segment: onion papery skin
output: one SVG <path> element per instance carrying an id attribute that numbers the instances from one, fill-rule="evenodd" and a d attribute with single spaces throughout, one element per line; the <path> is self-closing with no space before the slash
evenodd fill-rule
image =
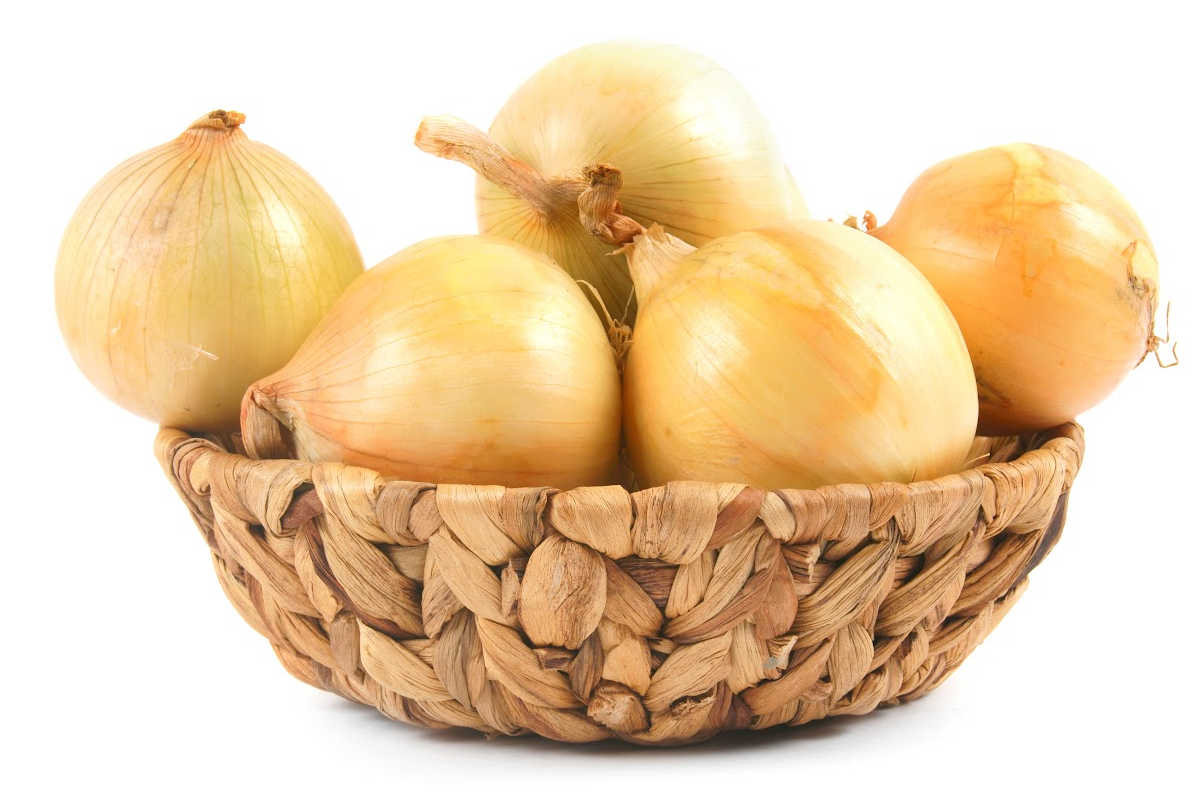
<path id="1" fill-rule="evenodd" d="M 243 436 L 249 452 L 275 456 L 269 449 L 290 438 L 290 450 L 305 460 L 342 462 L 372 468 L 388 475 L 414 481 L 565 488 L 613 482 L 620 435 L 620 389 L 616 362 L 603 327 L 576 283 L 546 256 L 497 237 L 459 236 L 428 240 L 398 253 L 368 271 L 353 284 L 285 367 L 251 387 L 243 403 Z"/>
<path id="2" fill-rule="evenodd" d="M 1074 418 L 1106 397 L 1151 348 L 1158 293 L 1158 266 L 1153 246 L 1137 214 L 1109 182 L 1078 160 L 1051 149 L 1026 143 L 980 150 L 944 161 L 923 173 L 907 190 L 891 220 L 871 233 L 907 257 L 928 278 L 954 312 L 967 342 L 976 372 L 980 402 L 980 432 L 989 435 L 1041 430 Z"/>
<path id="3" fill-rule="evenodd" d="M 363 271 L 362 259 L 348 224 L 330 198 L 306 172 L 276 150 L 247 138 L 240 126 L 243 115 L 221 111 L 203 117 L 176 139 L 129 159 L 111 171 L 86 196 L 67 227 L 58 256 L 55 285 L 59 326 L 75 361 L 93 384 L 122 407 L 162 424 L 197 431 L 237 431 L 241 397 L 251 382 L 283 365 L 348 284 Z"/>
<path id="4" fill-rule="evenodd" d="M 767 488 L 809 488 L 844 482 L 907 481 L 960 471 L 973 440 L 977 414 L 973 376 L 967 350 L 951 314 L 929 284 L 903 257 L 862 233 L 830 222 L 804 221 L 781 228 L 723 236 L 685 257 L 652 287 L 643 303 L 624 375 L 625 438 L 640 485 L 656 485 L 675 480 L 729 481 Z M 641 249 L 646 242 L 635 239 L 632 249 Z M 645 237 L 663 235 L 652 227 Z M 630 258 L 637 279 L 638 259 Z"/>
<path id="5" fill-rule="evenodd" d="M 644 224 L 654 222 L 696 247 L 719 236 L 807 216 L 807 212 L 765 119 L 743 87 L 727 72 L 706 58 L 674 46 L 624 41 L 587 45 L 550 62 L 516 91 L 499 112 L 489 131 L 491 138 L 548 179 L 575 180 L 587 165 L 602 163 L 617 167 L 625 178 L 621 196 L 625 213 Z M 515 240 L 550 256 L 573 276 L 594 284 L 612 315 L 620 317 L 631 297 L 631 282 L 621 260 L 580 225 L 578 208 L 570 194 L 539 207 L 480 177 L 476 192 L 479 231 Z"/>

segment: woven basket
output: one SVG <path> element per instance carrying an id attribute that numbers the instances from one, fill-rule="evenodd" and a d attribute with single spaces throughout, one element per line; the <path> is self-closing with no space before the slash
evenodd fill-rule
<path id="1" fill-rule="evenodd" d="M 988 463 L 939 480 L 768 492 L 730 484 L 679 483 L 632 493 L 616 486 L 564 491 L 388 481 L 370 469 L 286 460 L 252 460 L 236 453 L 237 439 L 217 443 L 166 428 L 157 435 L 156 453 L 207 540 L 220 584 L 243 619 L 269 640 L 284 667 L 300 680 L 378 709 L 393 719 L 433 727 L 460 726 L 495 734 L 533 733 L 571 743 L 617 738 L 644 744 L 679 744 L 701 740 L 723 730 L 794 725 L 832 715 L 856 714 L 921 696 L 940 684 L 994 627 L 1026 586 L 1026 576 L 1059 538 L 1069 490 L 1083 451 L 1082 429 L 1071 423 L 1033 437 L 993 440 Z"/>

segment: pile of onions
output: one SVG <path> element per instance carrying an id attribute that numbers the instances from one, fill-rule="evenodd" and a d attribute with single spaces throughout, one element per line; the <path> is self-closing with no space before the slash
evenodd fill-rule
<path id="1" fill-rule="evenodd" d="M 285 367 L 252 385 L 243 401 L 242 424 L 245 447 L 253 457 L 296 456 L 313 461 L 334 461 L 369 467 L 389 475 L 417 481 L 568 488 L 614 481 L 620 426 L 620 390 L 616 362 L 603 327 L 579 287 L 548 258 L 511 242 L 483 235 L 437 238 L 409 247 L 366 272 L 350 287 Z"/>
<path id="2" fill-rule="evenodd" d="M 314 180 L 281 153 L 246 138 L 238 112 L 213 111 L 172 140 L 116 166 L 84 199 L 64 234 L 56 269 L 56 306 L 64 338 L 85 376 L 118 404 L 164 425 L 220 434 L 240 428 L 248 455 L 348 463 L 412 481 L 567 488 L 616 482 L 622 430 L 637 482 L 646 487 L 679 480 L 742 483 L 770 489 L 933 478 L 963 469 L 977 432 L 992 435 L 1045 430 L 1095 405 L 1163 341 L 1153 331 L 1159 291 L 1157 258 L 1141 221 L 1114 187 L 1085 165 L 1057 151 L 1021 143 L 947 159 L 918 176 L 885 226 L 868 214 L 866 231 L 810 219 L 766 123 L 741 85 L 711 61 L 675 46 L 614 42 L 583 47 L 550 62 L 509 97 L 487 134 L 451 117 L 426 117 L 415 136 L 419 148 L 474 168 L 480 235 L 433 238 L 400 252 L 366 273 L 346 220 Z"/>
<path id="3" fill-rule="evenodd" d="M 576 198 L 585 187 L 581 170 L 589 164 L 610 163 L 624 175 L 623 212 L 642 223 L 656 222 L 682 240 L 697 246 L 722 235 L 808 216 L 765 120 L 745 90 L 730 74 L 706 58 L 674 46 L 613 41 L 584 47 L 551 61 L 516 91 L 499 113 L 487 135 L 453 118 L 428 118 L 415 137 L 421 149 L 469 164 L 479 173 L 476 196 L 480 232 L 506 237 L 547 254 L 573 276 L 595 286 L 608 309 L 618 316 L 630 301 L 631 283 L 622 263 L 579 222 Z"/>
<path id="4" fill-rule="evenodd" d="M 236 430 L 241 397 L 250 382 L 284 364 L 345 287 L 364 269 L 348 224 L 328 196 L 301 168 L 274 149 L 248 139 L 241 129 L 243 114 L 216 110 L 195 122 L 177 138 L 119 164 L 92 189 L 71 219 L 61 244 L 56 271 L 57 312 L 63 336 L 78 366 L 97 387 L 124 408 L 163 424 L 213 432 Z"/>
<path id="5" fill-rule="evenodd" d="M 981 432 L 991 434 L 1041 430 L 1066 421 L 1102 400 L 1159 343 L 1153 331 L 1158 293 L 1158 266 L 1151 242 L 1135 212 L 1113 186 L 1086 165 L 1062 153 L 1025 143 L 987 149 L 949 159 L 925 171 L 908 189 L 889 223 L 870 232 L 910 259 L 933 284 L 954 313 L 968 345 L 978 381 Z"/>
<path id="6" fill-rule="evenodd" d="M 806 488 L 842 482 L 907 481 L 936 477 L 962 469 L 976 429 L 977 407 L 971 364 L 963 339 L 949 310 L 923 276 L 898 253 L 865 234 L 831 222 L 811 221 L 721 237 L 696 250 L 656 226 L 640 232 L 615 210 L 620 175 L 603 168 L 590 173 L 594 186 L 579 199 L 598 216 L 607 207 L 610 221 L 598 229 L 606 242 L 621 244 L 626 231 L 635 230 L 625 250 L 641 308 L 624 372 L 625 438 L 638 480 L 646 486 L 687 479 L 744 483 L 766 488 Z"/>

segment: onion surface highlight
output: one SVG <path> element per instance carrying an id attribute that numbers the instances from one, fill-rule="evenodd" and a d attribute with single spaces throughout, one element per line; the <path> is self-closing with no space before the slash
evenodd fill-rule
<path id="1" fill-rule="evenodd" d="M 59 251 L 55 280 L 57 312 L 62 334 L 77 364 L 93 384 L 124 408 L 165 425 L 210 432 L 236 431 L 241 397 L 252 381 L 283 365 L 347 285 L 363 270 L 363 261 L 347 223 L 328 195 L 298 165 L 268 146 L 248 139 L 241 128 L 244 114 L 216 110 L 197 121 L 174 140 L 129 159 L 111 171 L 88 194 L 69 223 Z"/>
<path id="2" fill-rule="evenodd" d="M 811 488 L 843 482 L 909 481 L 936 477 L 962 470 L 974 438 L 978 412 L 972 368 L 962 336 L 948 308 L 921 274 L 898 253 L 861 232 L 830 222 L 807 220 L 780 227 L 724 236 L 695 250 L 656 226 L 635 234 L 624 248 L 641 306 L 624 372 L 624 435 L 640 485 L 657 485 L 674 480 L 728 481 L 766 488 Z M 589 170 L 594 186 L 579 199 L 586 215 L 610 208 L 609 232 L 628 230 L 615 208 L 620 176 L 610 169 Z M 622 233 L 605 238 L 619 245 Z"/>
<path id="3" fill-rule="evenodd" d="M 1159 290 L 1156 254 L 1141 220 L 1113 185 L 1082 162 L 1051 149 L 1026 143 L 980 150 L 946 160 L 924 172 L 908 189 L 889 222 L 869 232 L 908 258 L 928 278 L 954 312 L 970 350 L 978 384 L 981 432 L 988 435 L 1042 430 L 1067 421 L 1101 401 L 1160 341 L 1153 332 Z"/>
<path id="4" fill-rule="evenodd" d="M 251 386 L 243 402 L 243 436 L 248 452 L 255 457 L 297 456 L 306 460 L 350 463 L 412 481 L 567 488 L 613 482 L 619 442 L 620 392 L 616 363 L 605 332 L 579 287 L 549 258 L 508 241 L 483 235 L 430 239 L 400 252 L 365 273 L 347 291 L 286 366 Z"/>
<path id="5" fill-rule="evenodd" d="M 417 133 L 417 144 L 424 150 L 467 163 L 480 173 L 476 196 L 480 232 L 507 237 L 545 253 L 575 277 L 594 284 L 611 314 L 621 317 L 631 298 L 630 278 L 622 263 L 579 222 L 576 198 L 587 185 L 581 176 L 584 166 L 604 162 L 620 169 L 624 177 L 623 212 L 644 224 L 655 222 L 693 246 L 730 233 L 808 216 L 767 123 L 746 91 L 730 74 L 705 57 L 671 45 L 613 41 L 582 47 L 550 62 L 521 86 L 500 110 L 487 136 L 453 118 L 428 118 Z"/>

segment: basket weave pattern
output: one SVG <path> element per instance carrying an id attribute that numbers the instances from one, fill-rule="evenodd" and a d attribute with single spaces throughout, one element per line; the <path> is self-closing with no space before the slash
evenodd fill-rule
<path id="1" fill-rule="evenodd" d="M 682 483 L 631 493 L 620 487 L 590 487 L 567 491 L 411 483 L 384 479 L 374 471 L 343 465 L 248 459 L 216 443 L 164 428 L 157 438 L 156 453 L 207 540 L 219 582 L 242 617 L 267 640 L 293 676 L 413 724 L 472 728 L 491 734 L 533 733 L 574 743 L 615 737 L 644 744 L 679 744 L 703 739 L 723 730 L 795 725 L 831 715 L 856 714 L 923 695 L 942 682 L 1003 617 L 1061 531 L 1067 494 L 1083 453 L 1082 431 L 1070 423 L 1031 439 L 995 443 L 990 463 L 938 480 L 767 492 L 739 485 Z"/>

